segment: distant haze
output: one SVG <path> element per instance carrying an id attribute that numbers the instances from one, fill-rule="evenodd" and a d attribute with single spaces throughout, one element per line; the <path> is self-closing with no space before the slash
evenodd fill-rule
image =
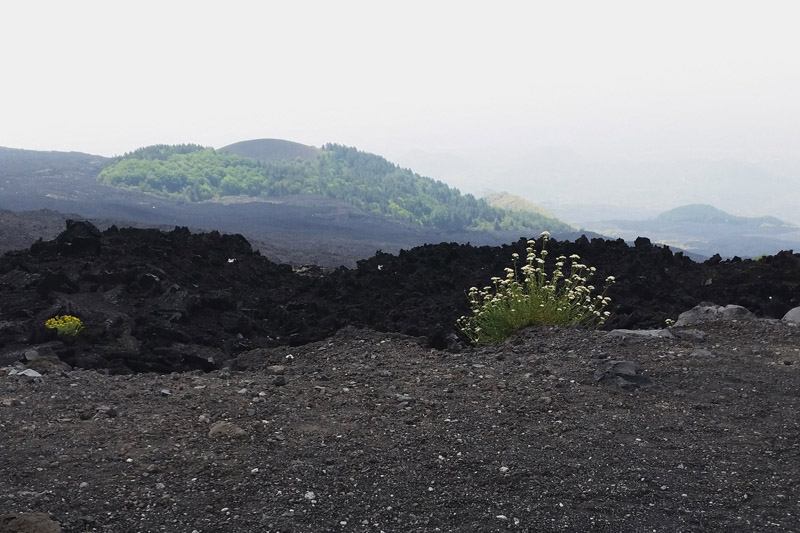
<path id="1" fill-rule="evenodd" d="M 794 1 L 556 2 L 431 2 L 307 1 L 258 3 L 241 1 L 28 1 L 2 7 L 0 111 L 0 145 L 19 148 L 76 151 L 112 156 L 154 143 L 196 143 L 218 148 L 242 140 L 271 137 L 317 146 L 330 142 L 354 146 L 473 193 L 503 189 L 539 203 L 572 223 L 609 213 L 635 217 L 701 201 L 742 216 L 773 215 L 800 224 L 800 84 L 799 35 Z"/>

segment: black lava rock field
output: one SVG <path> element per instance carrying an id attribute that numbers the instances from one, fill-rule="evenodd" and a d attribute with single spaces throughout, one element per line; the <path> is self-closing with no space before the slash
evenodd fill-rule
<path id="1" fill-rule="evenodd" d="M 467 292 L 471 286 L 488 286 L 492 276 L 502 276 L 514 251 L 525 256 L 526 239 L 500 247 L 479 247 L 449 243 L 420 246 L 394 255 L 379 252 L 351 268 L 324 270 L 315 266 L 299 267 L 277 264 L 253 250 L 244 237 L 213 232 L 195 234 L 178 226 L 172 231 L 112 227 L 102 232 L 89 223 L 68 221 L 66 230 L 52 241 L 39 241 L 26 250 L 7 252 L 0 260 L 0 348 L 9 360 L 29 346 L 47 344 L 64 361 L 78 368 L 108 368 L 117 373 L 198 369 L 212 370 L 245 350 L 283 345 L 295 346 L 327 338 L 347 325 L 420 337 L 431 347 L 459 351 L 467 342 L 454 323 L 469 311 Z M 604 328 L 653 328 L 702 302 L 742 305 L 760 317 L 777 318 L 800 304 L 800 255 L 788 251 L 756 260 L 714 258 L 701 263 L 640 238 L 633 247 L 623 242 L 581 238 L 573 242 L 549 241 L 549 256 L 578 254 L 583 262 L 596 267 L 595 286 L 611 274 L 617 282 L 609 288 L 611 317 Z M 81 318 L 86 329 L 72 342 L 64 342 L 43 325 L 48 318 L 66 313 Z"/>

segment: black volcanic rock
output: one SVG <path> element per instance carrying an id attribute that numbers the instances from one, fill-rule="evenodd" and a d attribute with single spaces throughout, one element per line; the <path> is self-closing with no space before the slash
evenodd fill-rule
<path id="1" fill-rule="evenodd" d="M 0 262 L 0 351 L 18 350 L 30 344 L 55 340 L 53 332 L 43 328 L 44 321 L 58 314 L 72 314 L 84 321 L 85 331 L 54 351 L 72 365 L 110 367 L 116 372 L 214 369 L 243 351 L 282 345 L 298 345 L 326 338 L 345 326 L 363 326 L 426 338 L 431 347 L 453 349 L 465 341 L 454 325 L 458 317 L 470 313 L 466 294 L 471 286 L 486 286 L 510 264 L 511 253 L 525 254 L 526 239 L 495 248 L 446 243 L 422 246 L 394 255 L 380 252 L 351 269 L 343 268 L 327 271 L 276 264 L 254 251 L 242 235 L 224 235 L 217 232 L 195 234 L 183 227 L 168 231 L 111 227 L 102 233 L 86 222 L 72 222 L 54 241 L 38 242 L 28 250 L 5 253 Z M 573 241 L 549 241 L 550 257 L 575 254 L 598 271 L 591 282 L 599 288 L 609 274 L 617 278 L 607 293 L 611 298 L 609 328 L 653 328 L 704 301 L 742 305 L 759 316 L 778 318 L 800 303 L 800 257 L 787 251 L 758 261 L 731 260 L 696 263 L 684 255 L 643 241 L 631 248 L 624 242 L 582 238 Z"/>

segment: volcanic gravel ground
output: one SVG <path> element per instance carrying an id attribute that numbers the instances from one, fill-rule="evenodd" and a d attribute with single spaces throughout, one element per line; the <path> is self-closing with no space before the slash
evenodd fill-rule
<path id="1" fill-rule="evenodd" d="M 0 509 L 40 519 L 67 532 L 187 532 L 536 531 L 671 532 L 704 531 L 800 531 L 799 328 L 774 320 L 710 322 L 674 330 L 675 338 L 617 337 L 602 332 L 553 327 L 531 327 L 499 345 L 455 353 L 424 348 L 419 339 L 347 327 L 320 343 L 244 352 L 223 371 L 113 376 L 87 370 L 54 370 L 40 378 L 0 377 Z M 599 382 L 595 373 L 614 360 L 635 361 L 641 368 L 639 386 Z"/>

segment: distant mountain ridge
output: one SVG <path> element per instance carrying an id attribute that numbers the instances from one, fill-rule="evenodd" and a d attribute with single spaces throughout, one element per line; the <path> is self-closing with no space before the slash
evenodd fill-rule
<path id="1" fill-rule="evenodd" d="M 377 249 L 392 251 L 427 242 L 450 241 L 495 244 L 535 235 L 538 231 L 502 228 L 496 232 L 489 220 L 484 220 L 483 232 L 442 228 L 428 231 L 418 225 L 382 217 L 371 210 L 368 199 L 362 208 L 339 199 L 302 190 L 306 183 L 289 172 L 293 167 L 268 159 L 296 148 L 307 158 L 295 157 L 298 167 L 317 165 L 322 154 L 307 159 L 316 148 L 277 139 L 260 139 L 237 143 L 258 157 L 260 144 L 262 161 L 196 145 L 184 145 L 184 152 L 201 154 L 205 157 L 236 161 L 244 178 L 253 169 L 267 164 L 286 174 L 279 184 L 288 196 L 254 198 L 240 194 L 226 197 L 234 206 L 223 206 L 221 202 L 187 202 L 177 198 L 159 197 L 136 190 L 105 186 L 95 179 L 102 169 L 120 159 L 75 152 L 40 151 L 0 147 L 0 208 L 15 212 L 32 211 L 29 223 L 15 216 L 5 218 L 0 236 L 2 242 L 12 232 L 23 240 L 47 227 L 49 232 L 58 226 L 52 213 L 46 216 L 35 211 L 43 209 L 123 225 L 188 226 L 195 229 L 213 229 L 244 234 L 261 249 L 280 254 L 287 261 L 297 264 L 314 253 L 295 253 L 300 246 L 328 250 L 325 266 L 348 263 Z M 755 257 L 800 248 L 800 227 L 771 216 L 739 217 L 705 204 L 689 204 L 658 214 L 643 214 L 641 220 L 600 219 L 594 222 L 581 222 L 581 231 L 566 229 L 553 231 L 562 238 L 574 239 L 584 232 L 591 237 L 621 238 L 631 243 L 638 237 L 648 237 L 654 242 L 685 250 L 698 260 L 718 253 L 724 257 Z M 342 165 L 365 164 L 402 172 L 407 177 L 416 175 L 373 154 L 364 154 L 355 149 L 341 147 Z M 320 237 L 312 242 L 303 233 L 315 219 L 334 221 L 312 227 Z M 139 153 L 143 157 L 167 159 L 171 156 L 158 149 Z M 427 177 L 432 191 L 458 191 Z M 382 181 L 367 182 L 376 195 L 382 193 Z M 404 209 L 403 202 L 386 203 L 386 208 Z M 273 229 L 277 223 L 281 224 L 279 243 Z M 521 205 L 512 203 L 506 207 L 513 212 Z M 248 185 L 246 181 L 231 184 L 237 188 Z M 11 239 L 5 246 L 18 246 L 17 240 Z M 155 175 L 151 178 L 161 185 L 161 178 Z M 390 172 L 383 175 L 384 180 L 393 177 Z"/>
<path id="2" fill-rule="evenodd" d="M 583 224 L 587 229 L 612 237 L 619 237 L 631 242 L 640 236 L 646 236 L 656 242 L 678 248 L 707 257 L 718 254 L 724 257 L 757 257 L 763 255 L 771 255 L 783 250 L 800 248 L 800 227 L 771 216 L 753 217 L 736 216 L 708 204 L 687 204 L 664 212 L 650 220 L 602 220 Z"/>
<path id="3" fill-rule="evenodd" d="M 99 171 L 107 165 L 110 160 L 106 157 L 78 152 L 48 151 L 39 151 L 4 147 L 0 146 L 0 177 L 24 174 L 45 173 L 49 171 L 70 172 L 77 172 L 96 175 Z"/>
<path id="4" fill-rule="evenodd" d="M 707 204 L 689 204 L 672 209 L 662 213 L 656 217 L 656 220 L 666 222 L 676 223 L 680 222 L 693 223 L 728 224 L 735 224 L 749 226 L 777 226 L 794 227 L 796 226 L 772 216 L 756 217 L 746 217 L 733 215 L 715 207 Z"/>

